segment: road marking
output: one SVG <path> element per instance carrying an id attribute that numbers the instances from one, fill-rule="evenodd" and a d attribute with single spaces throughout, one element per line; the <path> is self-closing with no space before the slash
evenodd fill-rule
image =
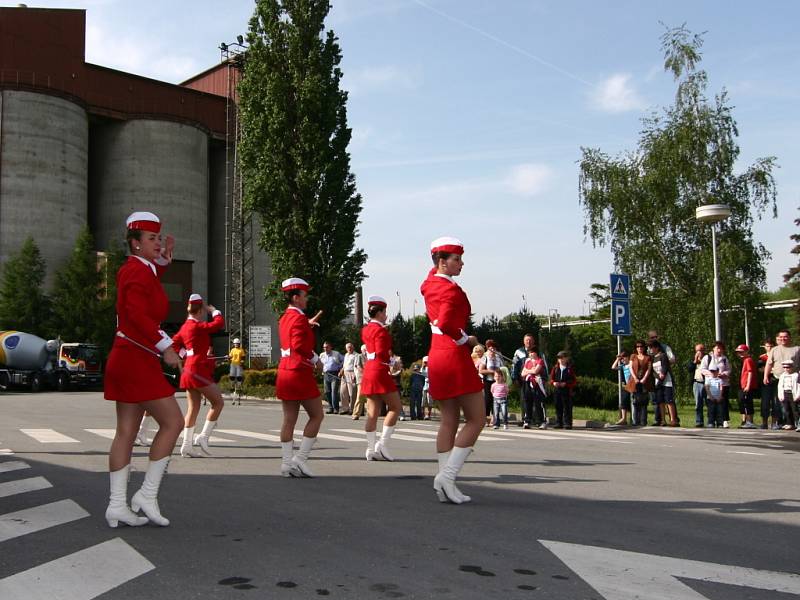
<path id="1" fill-rule="evenodd" d="M 433 440 L 429 438 L 417 437 L 417 435 L 429 435 L 434 437 L 438 434 L 436 432 L 418 431 L 411 430 L 407 428 L 402 428 L 400 434 L 396 430 L 392 435 L 392 439 L 397 439 L 406 441 L 427 443 L 431 443 Z M 365 432 L 363 430 L 353 429 L 332 429 L 331 431 L 347 433 L 361 434 L 363 436 Z M 497 437 L 490 438 L 482 438 L 486 441 L 511 441 L 511 438 Z M 365 442 L 365 437 L 362 437 L 358 439 Z M 415 435 L 406 435 L 410 433 Z"/>
<path id="2" fill-rule="evenodd" d="M 35 477 L 7 482 L 0 484 L 0 498 L 28 492 L 51 488 L 52 484 L 43 477 Z"/>
<path id="3" fill-rule="evenodd" d="M 741 454 L 748 455 L 764 456 L 765 454 L 761 453 L 744 451 L 726 451 L 729 453 Z"/>
<path id="4" fill-rule="evenodd" d="M 0 455 L 14 455 L 14 452 L 10 449 L 6 448 L 4 449 L 0 449 Z"/>
<path id="5" fill-rule="evenodd" d="M 86 431 L 95 435 L 108 439 L 114 439 L 116 431 L 115 429 L 83 429 Z"/>
<path id="6" fill-rule="evenodd" d="M 652 600 L 699 600 L 707 598 L 681 582 L 679 578 L 755 588 L 792 594 L 800 594 L 800 575 L 667 557 L 606 548 L 543 540 L 538 541 L 548 549 L 607 600 L 630 600 L 645 598 Z"/>
<path id="7" fill-rule="evenodd" d="M 85 431 L 104 438 L 113 440 L 115 436 L 116 430 L 114 429 L 85 429 Z M 219 437 L 212 435 L 210 438 L 210 442 L 215 443 L 232 443 L 235 441 L 225 438 Z M 152 438 L 150 440 L 152 443 Z"/>
<path id="8" fill-rule="evenodd" d="M 9 461 L 0 463 L 0 473 L 10 472 L 18 470 L 31 468 L 28 464 L 22 461 Z"/>
<path id="9" fill-rule="evenodd" d="M 0 598 L 25 598 L 29 600 L 48 600 L 55 598 L 62 600 L 90 600 L 156 568 L 155 566 L 120 538 L 116 538 L 35 567 L 0 580 Z"/>
<path id="10" fill-rule="evenodd" d="M 328 434 L 319 432 L 317 437 L 323 439 L 328 439 L 336 441 L 359 442 L 365 441 L 365 437 L 357 437 Z M 295 430 L 294 434 L 302 437 L 304 431 L 300 430 Z"/>
<path id="11" fill-rule="evenodd" d="M 79 440 L 70 437 L 59 433 L 52 429 L 20 429 L 21 432 L 26 435 L 41 443 L 79 443 Z"/>
<path id="12" fill-rule="evenodd" d="M 528 439 L 541 438 L 545 438 L 554 440 L 565 439 L 569 438 L 556 434 L 547 433 L 543 430 L 528 430 L 527 433 L 517 432 L 513 432 L 506 430 L 494 430 L 488 431 L 484 429 L 480 435 L 480 439 L 487 439 L 492 438 L 496 440 L 511 438 L 524 438 Z M 437 436 L 439 432 L 433 431 L 419 430 L 413 429 L 414 434 L 422 435 Z M 404 428 L 403 431 L 408 432 L 413 430 Z"/>
<path id="13" fill-rule="evenodd" d="M 268 441 L 275 442 L 280 442 L 280 437 L 275 435 L 236 429 L 219 429 L 218 431 L 223 434 Z"/>
<path id="14" fill-rule="evenodd" d="M 0 515 L 0 542 L 87 517 L 89 513 L 72 500 L 63 500 L 55 502 Z"/>

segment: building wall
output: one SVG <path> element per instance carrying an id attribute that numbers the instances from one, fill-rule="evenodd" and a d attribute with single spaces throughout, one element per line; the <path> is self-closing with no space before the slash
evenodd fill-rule
<path id="1" fill-rule="evenodd" d="M 92 127 L 91 207 L 97 247 L 106 248 L 124 235 L 125 219 L 133 211 L 149 211 L 157 214 L 162 222 L 162 235 L 173 235 L 176 241 L 174 258 L 192 262 L 192 291 L 207 297 L 208 289 L 208 137 L 204 132 L 194 127 L 173 122 L 142 119 L 100 124 Z"/>
<path id="2" fill-rule="evenodd" d="M 79 232 L 87 223 L 87 200 L 88 117 L 81 106 L 59 97 L 22 91 L 3 90 L 0 94 L 0 265 L 19 250 L 26 238 L 31 235 L 36 242 L 48 267 L 45 285 L 49 287 L 54 280 L 54 272 L 61 267 L 71 252 Z"/>

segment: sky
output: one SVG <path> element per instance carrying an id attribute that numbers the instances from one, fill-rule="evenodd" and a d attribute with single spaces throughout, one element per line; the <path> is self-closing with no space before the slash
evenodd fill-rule
<path id="1" fill-rule="evenodd" d="M 705 32 L 702 67 L 708 72 L 710 94 L 727 89 L 739 129 L 739 171 L 763 156 L 777 156 L 778 218 L 757 221 L 753 236 L 769 250 L 767 289 L 783 286 L 783 275 L 798 259 L 790 253 L 800 197 L 799 147 L 800 129 L 800 39 L 794 30 L 800 19 L 800 3 L 790 0 L 756 3 L 739 0 L 616 0 L 610 3 L 584 0 L 335 0 L 326 25 L 338 35 L 342 53 L 343 86 L 349 91 L 348 118 L 352 130 L 351 167 L 364 200 L 357 244 L 369 254 L 363 293 L 382 295 L 407 317 L 424 312 L 419 286 L 430 267 L 429 241 L 446 234 L 465 242 L 464 269 L 458 281 L 469 295 L 476 318 L 512 313 L 524 306 L 538 314 L 585 315 L 591 283 L 606 283 L 614 263 L 608 249 L 595 247 L 584 234 L 584 215 L 578 199 L 578 165 L 582 147 L 597 148 L 613 156 L 636 148 L 642 118 L 672 103 L 676 87 L 664 69 L 659 39 L 666 27 L 684 24 L 695 33 Z M 141 0 L 27 1 L 30 7 L 87 9 L 87 61 L 177 84 L 220 61 L 218 46 L 246 33 L 255 2 L 251 0 Z"/>

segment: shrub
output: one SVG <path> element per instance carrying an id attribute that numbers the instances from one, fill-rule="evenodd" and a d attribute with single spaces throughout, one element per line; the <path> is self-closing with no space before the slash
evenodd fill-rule
<path id="1" fill-rule="evenodd" d="M 610 410 L 614 410 L 618 408 L 618 384 L 614 382 L 604 379 L 589 377 L 578 377 L 578 381 L 574 391 L 574 397 L 573 401 L 574 405 L 579 406 Z"/>

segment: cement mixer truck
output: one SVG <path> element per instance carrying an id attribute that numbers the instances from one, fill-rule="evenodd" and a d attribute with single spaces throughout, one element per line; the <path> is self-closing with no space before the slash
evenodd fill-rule
<path id="1" fill-rule="evenodd" d="M 100 351 L 97 345 L 78 343 L 63 343 L 58 340 L 45 340 L 32 334 L 15 331 L 0 331 L 0 390 L 10 388 L 27 388 L 34 392 L 49 388 L 54 388 L 63 391 L 73 386 L 84 387 L 98 385 L 102 382 Z"/>

